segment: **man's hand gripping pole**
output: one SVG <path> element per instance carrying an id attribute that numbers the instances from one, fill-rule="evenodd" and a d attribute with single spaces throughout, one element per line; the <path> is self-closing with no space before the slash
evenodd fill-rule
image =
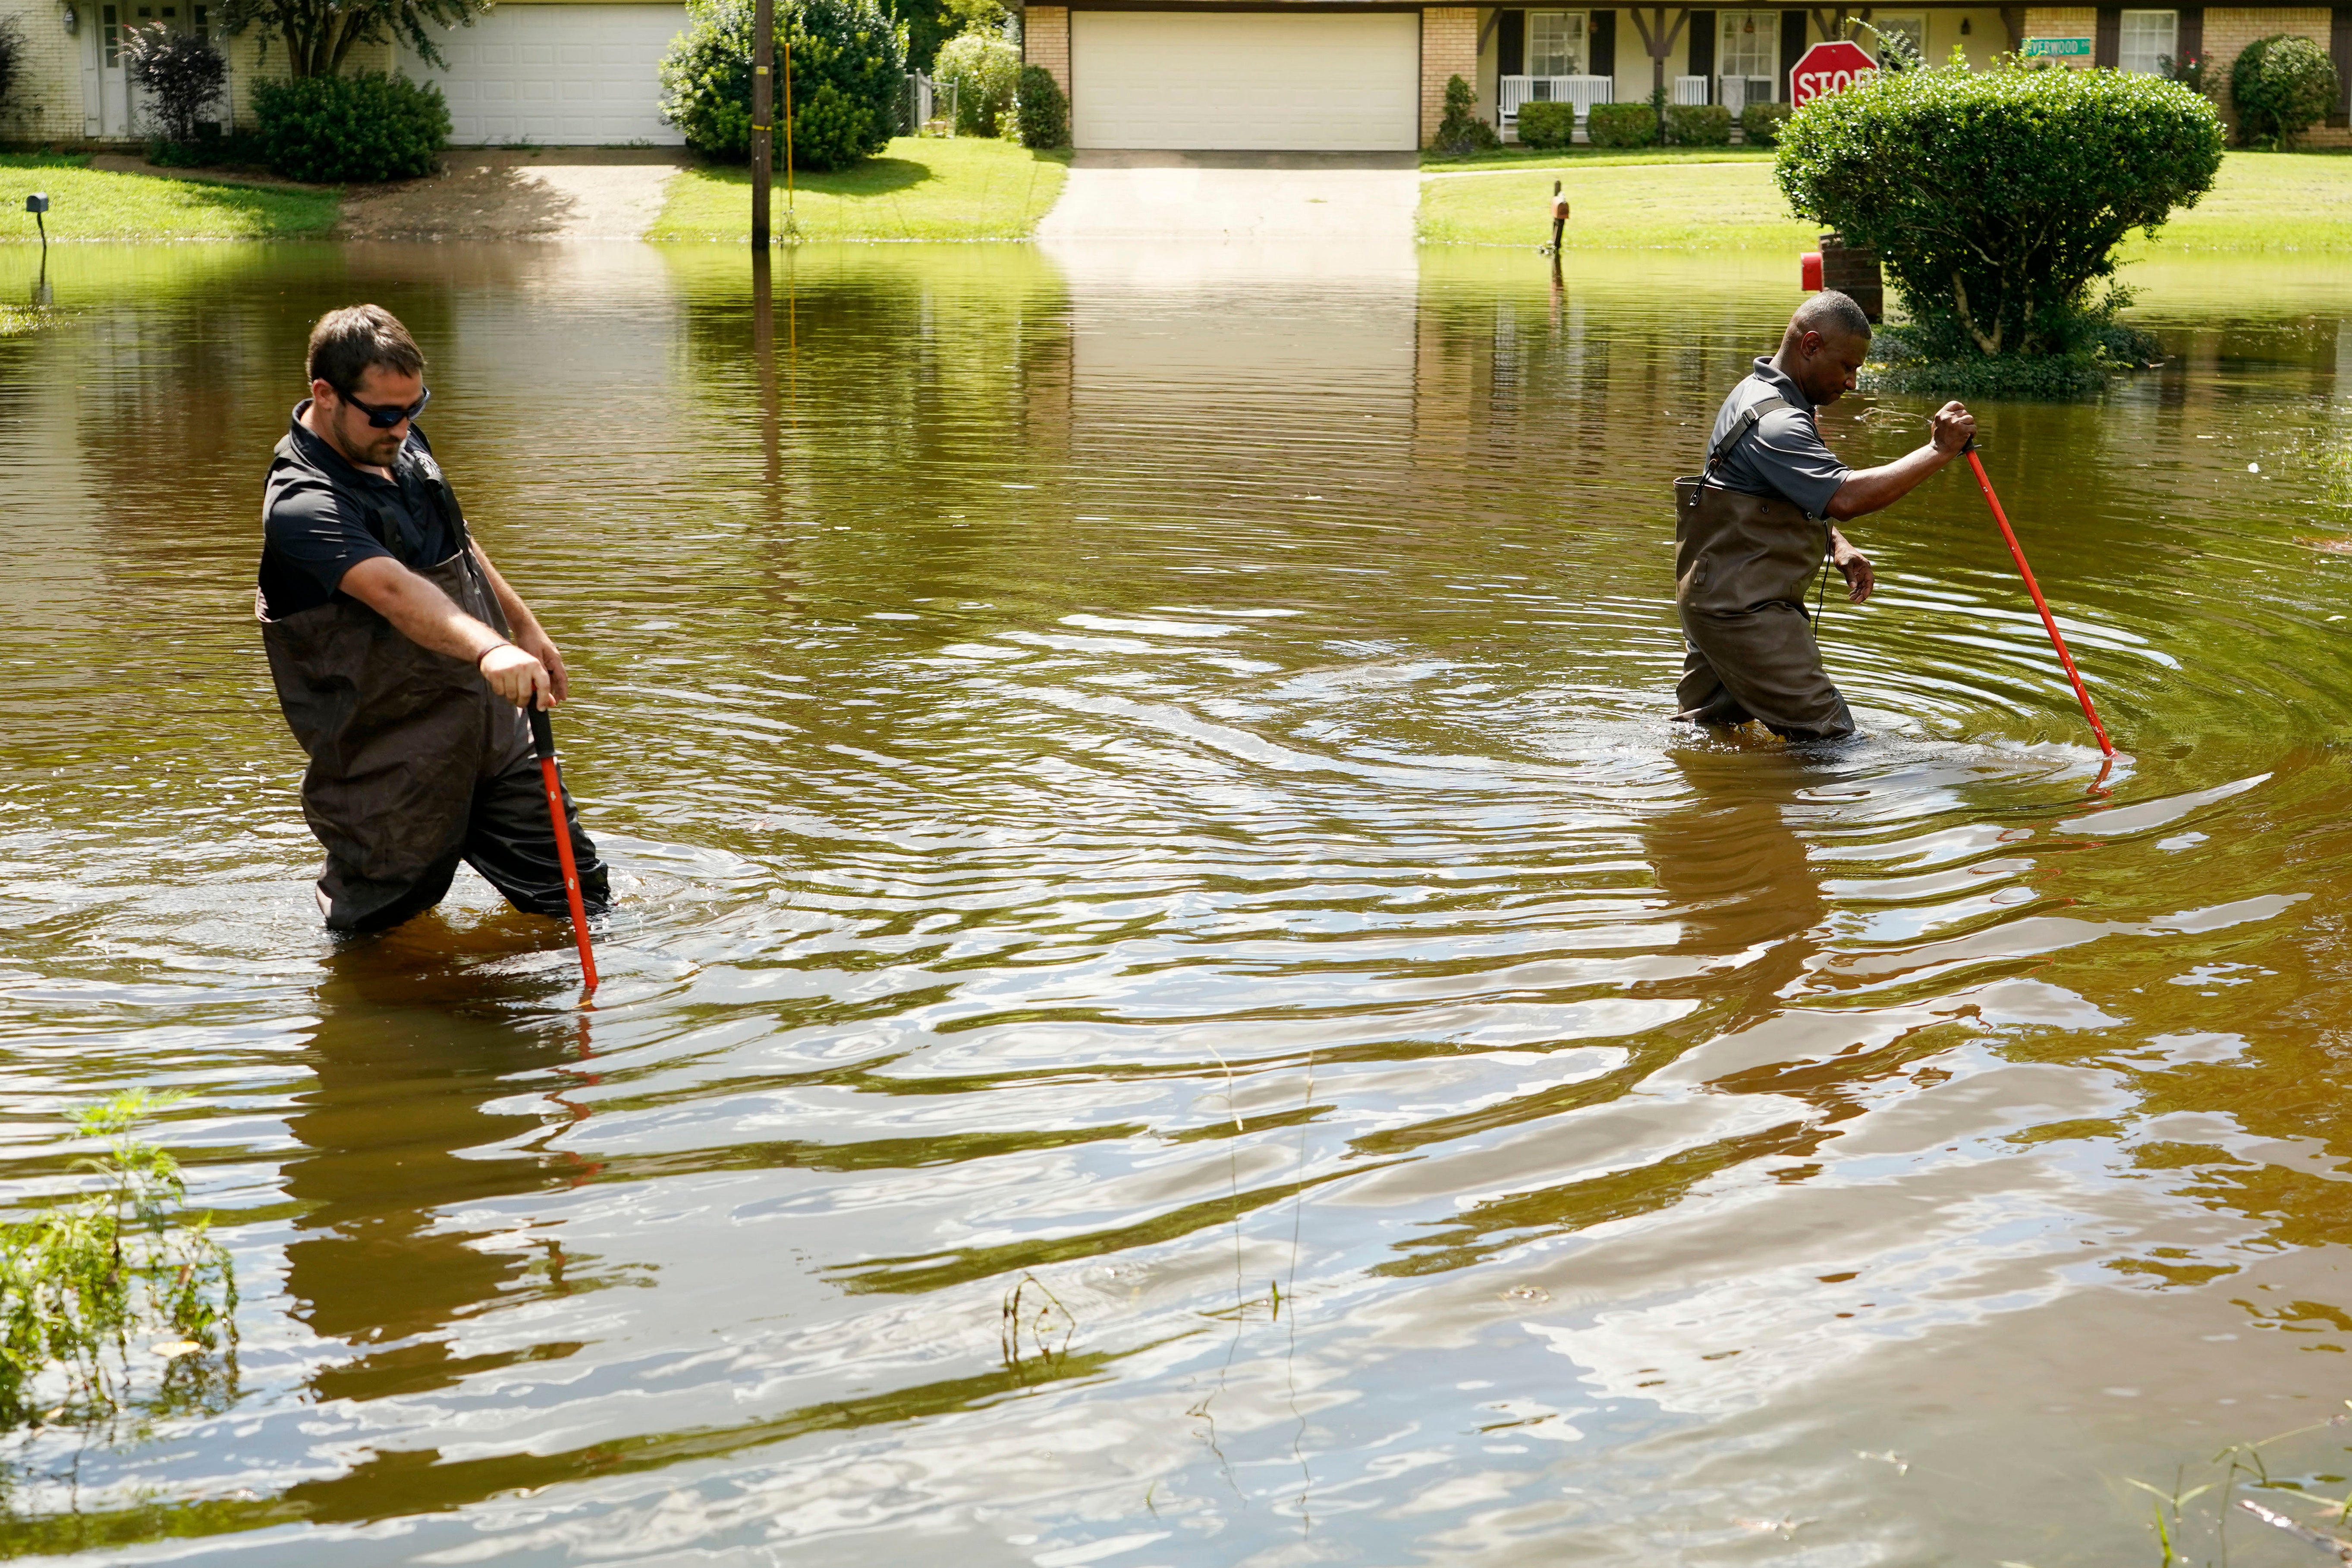
<path id="1" fill-rule="evenodd" d="M 2104 755 L 2112 759 L 2116 751 L 2096 713 L 2053 617 L 2047 605 L 2016 536 L 1996 496 L 1971 437 L 1963 449 L 2029 591 Z"/>
<path id="2" fill-rule="evenodd" d="M 536 695 L 525 707 L 548 800 L 552 830 L 584 982 L 584 994 L 592 994 L 599 984 L 566 813 L 550 716 L 536 706 Z"/>

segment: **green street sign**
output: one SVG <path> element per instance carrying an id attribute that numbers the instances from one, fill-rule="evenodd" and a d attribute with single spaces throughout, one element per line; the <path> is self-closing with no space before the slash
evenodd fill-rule
<path id="1" fill-rule="evenodd" d="M 2024 42 L 2023 54 L 2028 57 L 2090 57 L 2093 53 L 2093 39 L 2085 37 L 2029 37 Z"/>

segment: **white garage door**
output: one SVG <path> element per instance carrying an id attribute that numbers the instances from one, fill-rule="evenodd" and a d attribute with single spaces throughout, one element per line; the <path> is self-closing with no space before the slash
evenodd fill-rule
<path id="1" fill-rule="evenodd" d="M 1323 16 L 1256 13 L 1090 11 L 1071 15 L 1073 142 L 1081 149 L 1411 151 L 1418 145 L 1419 15 L 1412 13 L 1352 13 Z"/>
<path id="2" fill-rule="evenodd" d="M 448 28 L 438 41 L 450 68 L 442 71 L 403 49 L 399 67 L 414 79 L 439 84 L 449 105 L 454 145 L 477 145 L 526 142 L 543 145 L 681 144 L 684 137 L 659 119 L 657 66 L 663 52 L 686 26 L 685 7 L 677 4 L 503 4 L 467 27 Z"/>

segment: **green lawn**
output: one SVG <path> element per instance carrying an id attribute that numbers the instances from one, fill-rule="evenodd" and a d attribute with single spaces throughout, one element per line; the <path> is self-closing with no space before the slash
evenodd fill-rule
<path id="1" fill-rule="evenodd" d="M 93 171 L 82 157 L 0 154 L 0 242 L 38 242 L 35 218 L 23 210 L 26 195 L 45 191 L 52 200 L 46 225 L 52 240 L 119 240 L 266 239 L 322 236 L 340 216 L 340 193 L 332 190 L 278 189 Z"/>
<path id="2" fill-rule="evenodd" d="M 1432 165 L 1423 177 L 1419 225 L 1422 240 L 1433 244 L 1537 246 L 1548 238 L 1551 181 L 1563 178 L 1574 212 L 1565 240 L 1569 249 L 1807 249 L 1817 240 L 1818 226 L 1790 219 L 1772 178 L 1769 153 L 1717 150 L 1706 160 L 1688 153 L 1550 155 Z M 2196 208 L 2177 214 L 2154 241 L 2134 239 L 2124 249 L 2126 258 L 2211 251 L 2352 251 L 2352 158 L 2332 153 L 2232 153 L 2226 156 L 2214 189 Z"/>
<path id="3" fill-rule="evenodd" d="M 1763 248 L 1794 252 L 1815 244 L 1818 229 L 1790 218 L 1773 181 L 1768 155 L 1725 158 L 1720 149 L 1713 159 L 1651 155 L 1639 161 L 1561 159 L 1557 153 L 1528 167 L 1458 174 L 1433 172 L 1423 176 L 1419 219 L 1420 238 L 1436 244 L 1538 246 L 1549 238 L 1551 182 L 1564 178 L 1573 214 L 1563 244 L 1572 249 L 1664 248 L 1672 249 Z"/>
<path id="4" fill-rule="evenodd" d="M 793 205 L 799 237 L 807 241 L 942 241 L 1026 239 L 1061 193 L 1069 157 L 1066 152 L 1034 152 L 1006 141 L 984 138 L 898 138 L 883 156 L 838 174 L 797 173 Z M 714 168 L 685 171 L 673 183 L 662 215 L 646 235 L 648 239 L 746 242 L 749 236 L 750 183 L 748 169 Z M 784 187 L 780 171 L 773 195 L 775 232 L 783 237 Z"/>
<path id="5" fill-rule="evenodd" d="M 1622 149 L 1584 146 L 1563 149 L 1538 149 L 1512 144 L 1491 151 L 1453 158 L 1424 150 L 1420 165 L 1429 173 L 1482 169 L 1509 169 L 1538 164 L 1548 168 L 1585 168 L 1622 164 L 1653 164 L 1734 161 L 1769 163 L 1775 154 L 1770 148 L 1738 146 Z"/>

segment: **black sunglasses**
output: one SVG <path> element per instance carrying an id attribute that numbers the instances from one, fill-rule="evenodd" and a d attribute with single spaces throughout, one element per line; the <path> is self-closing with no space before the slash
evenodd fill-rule
<path id="1" fill-rule="evenodd" d="M 428 387 L 413 405 L 383 406 L 371 405 L 346 393 L 341 395 L 342 401 L 366 416 L 371 426 L 379 429 L 389 429 L 404 421 L 413 420 L 424 411 L 432 395 Z"/>

